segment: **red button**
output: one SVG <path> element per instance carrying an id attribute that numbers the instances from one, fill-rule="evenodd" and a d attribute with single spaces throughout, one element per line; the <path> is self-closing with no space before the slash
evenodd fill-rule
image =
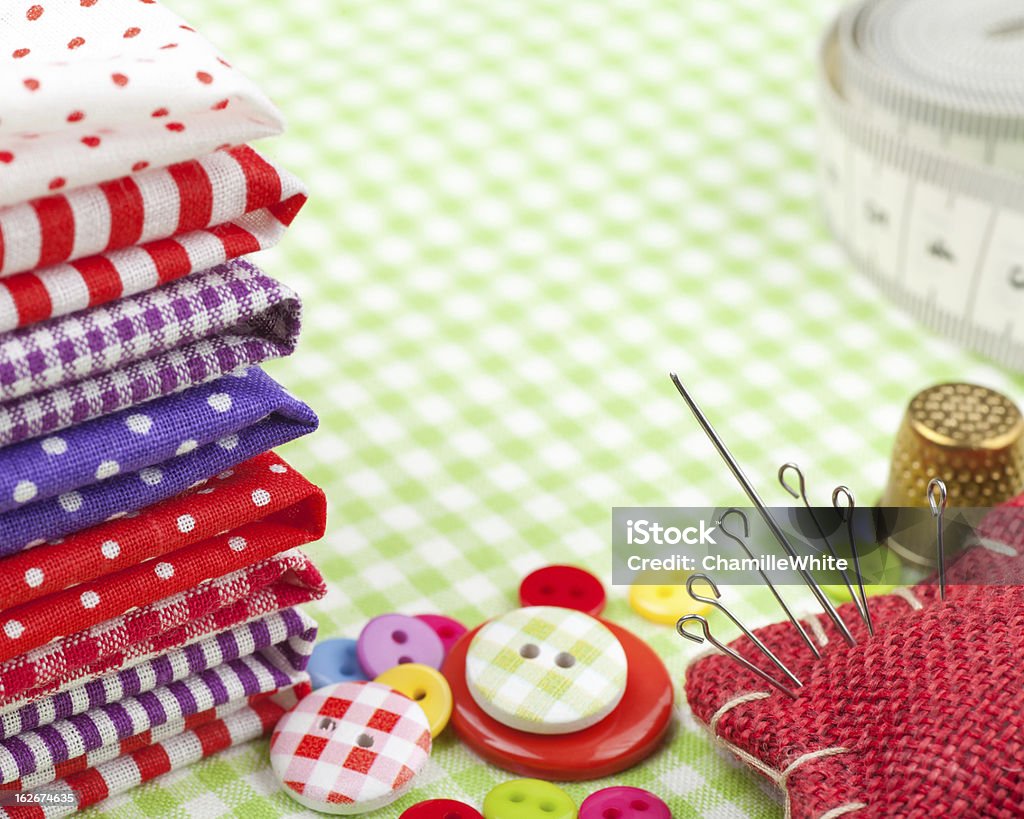
<path id="1" fill-rule="evenodd" d="M 565 565 L 552 565 L 537 570 L 528 575 L 522 582 L 518 593 L 522 606 L 555 606 L 578 610 L 596 617 L 604 609 L 606 598 L 605 591 L 600 581 L 591 573 L 581 568 Z"/>
<path id="2" fill-rule="evenodd" d="M 468 647 L 480 626 L 464 635 L 448 654 L 441 671 L 449 681 L 455 701 L 451 724 L 462 741 L 487 761 L 518 775 L 558 781 L 581 781 L 613 775 L 635 765 L 656 750 L 671 723 L 674 697 L 672 680 L 658 655 L 640 639 L 618 625 L 602 620 L 618 639 L 625 650 L 628 666 L 625 694 L 616 709 L 595 725 L 577 732 L 559 735 L 532 734 L 509 728 L 486 715 L 476 704 L 467 687 L 465 663 Z"/>
<path id="3" fill-rule="evenodd" d="M 481 813 L 474 808 L 460 801 L 445 799 L 433 799 L 416 804 L 405 810 L 398 819 L 484 819 Z"/>

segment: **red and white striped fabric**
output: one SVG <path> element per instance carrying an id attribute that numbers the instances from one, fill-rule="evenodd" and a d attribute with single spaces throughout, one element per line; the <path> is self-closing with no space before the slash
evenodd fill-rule
<path id="1" fill-rule="evenodd" d="M 246 145 L 214 152 L 204 157 L 0 209 L 0 332 L 142 292 L 195 271 L 274 245 L 307 199 L 303 184 Z"/>
<path id="2" fill-rule="evenodd" d="M 280 717 L 310 691 L 307 683 L 269 695 L 254 698 L 246 705 L 224 716 L 211 712 L 198 715 L 176 735 L 158 740 L 154 737 L 150 744 L 138 748 L 136 739 L 132 749 L 114 759 L 68 776 L 45 787 L 46 797 L 33 804 L 12 804 L 16 798 L 12 795 L 0 800 L 0 816 L 16 819 L 50 819 L 70 814 L 151 780 L 163 774 L 192 764 L 215 753 L 269 734 Z"/>

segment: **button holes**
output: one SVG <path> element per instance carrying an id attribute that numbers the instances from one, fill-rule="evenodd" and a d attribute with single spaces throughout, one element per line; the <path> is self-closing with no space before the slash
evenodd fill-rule
<path id="1" fill-rule="evenodd" d="M 405 631 L 401 630 L 394 630 L 391 635 L 393 642 L 400 644 L 404 644 L 408 641 L 408 636 Z"/>
<path id="2" fill-rule="evenodd" d="M 623 813 L 618 809 L 613 807 L 609 807 L 602 812 L 602 819 L 621 819 Z"/>
<path id="3" fill-rule="evenodd" d="M 413 658 L 403 655 L 398 658 L 398 664 L 406 664 L 414 662 Z"/>
<path id="4" fill-rule="evenodd" d="M 344 676 L 353 676 L 356 672 L 354 665 L 348 662 L 342 664 L 340 668 L 340 673 Z"/>
<path id="5" fill-rule="evenodd" d="M 518 803 L 525 801 L 525 795 L 520 792 L 515 792 L 509 795 L 509 802 Z"/>
<path id="6" fill-rule="evenodd" d="M 640 812 L 646 812 L 649 807 L 648 803 L 639 799 L 636 799 L 631 802 L 630 807 L 634 810 Z"/>
<path id="7" fill-rule="evenodd" d="M 567 652 L 561 652 L 555 656 L 555 664 L 560 667 L 566 669 L 573 667 L 576 662 L 576 658 L 571 654 Z"/>
<path id="8" fill-rule="evenodd" d="M 557 806 L 551 802 L 545 801 L 538 804 L 541 811 L 548 813 L 554 812 Z"/>
<path id="9" fill-rule="evenodd" d="M 412 698 L 416 701 L 421 701 L 425 699 L 427 695 L 425 690 L 421 689 L 417 689 L 413 692 L 413 696 Z"/>
<path id="10" fill-rule="evenodd" d="M 539 590 L 542 595 L 548 596 L 553 595 L 554 591 L 553 587 L 549 585 L 542 585 Z"/>
<path id="11" fill-rule="evenodd" d="M 369 748 L 373 746 L 374 742 L 374 738 L 366 733 L 360 733 L 356 739 L 356 744 L 362 748 Z"/>
<path id="12" fill-rule="evenodd" d="M 671 587 L 667 586 L 658 586 L 656 591 L 656 595 L 661 598 L 667 598 L 672 596 L 673 592 Z"/>
<path id="13" fill-rule="evenodd" d="M 525 659 L 534 659 L 539 655 L 540 651 L 537 645 L 530 643 L 528 643 L 521 646 L 519 650 L 519 655 Z"/>
<path id="14" fill-rule="evenodd" d="M 318 724 L 318 728 L 321 730 L 327 730 L 332 732 L 336 729 L 337 725 L 336 721 L 328 717 L 323 717 Z"/>
<path id="15" fill-rule="evenodd" d="M 584 593 L 581 588 L 577 586 L 570 587 L 570 596 L 577 599 L 582 598 Z"/>

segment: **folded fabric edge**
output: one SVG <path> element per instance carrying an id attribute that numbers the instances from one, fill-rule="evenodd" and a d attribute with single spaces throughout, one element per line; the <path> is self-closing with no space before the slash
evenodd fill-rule
<path id="1" fill-rule="evenodd" d="M 195 714 L 242 701 L 249 697 L 274 691 L 305 681 L 306 673 L 293 669 L 284 670 L 271 663 L 258 652 L 234 659 L 167 685 L 94 708 L 77 715 L 0 741 L 0 784 L 5 785 L 21 780 L 26 788 L 45 783 L 39 774 L 83 755 L 94 765 L 99 755 L 109 759 L 119 753 L 120 744 L 170 722 L 183 721 Z"/>
<path id="2" fill-rule="evenodd" d="M 40 791 L 50 795 L 63 795 L 68 800 L 57 805 L 54 798 L 42 798 L 26 812 L 14 811 L 8 806 L 0 807 L 7 816 L 19 819 L 49 819 L 69 814 L 152 780 L 161 775 L 191 764 L 220 751 L 269 734 L 280 717 L 308 692 L 308 683 L 249 704 L 228 715 L 99 765 L 51 784 Z"/>
<path id="3" fill-rule="evenodd" d="M 180 647 L 128 661 L 121 667 L 86 682 L 74 681 L 49 694 L 3 707 L 0 711 L 0 738 L 7 738 L 74 715 L 95 707 L 164 686 L 242 656 L 259 653 L 282 670 L 304 671 L 315 642 L 318 625 L 302 609 L 289 607 L 212 634 L 203 635 Z"/>
<path id="4" fill-rule="evenodd" d="M 281 609 L 318 599 L 327 592 L 322 576 L 300 551 L 292 550 L 206 585 L 205 594 L 180 594 L 23 654 L 0 665 L 0 706 L 40 695 L 70 681 L 84 681 L 124 666 L 126 660 L 159 654 L 209 634 Z"/>
<path id="5" fill-rule="evenodd" d="M 67 491 L 101 483 L 192 454 L 197 449 L 268 420 L 294 424 L 301 430 L 315 431 L 319 421 L 314 412 L 259 367 L 253 366 L 220 376 L 212 381 L 148 402 L 146 406 L 128 408 L 75 425 L 57 442 L 43 443 L 32 438 L 0 449 L 0 513 L 24 508 Z"/>
<path id="6" fill-rule="evenodd" d="M 183 549 L 245 525 L 265 520 L 315 494 L 319 496 L 317 519 L 322 516 L 323 492 L 273 452 L 264 452 L 206 480 L 201 480 L 188 490 L 130 515 L 114 515 L 102 523 L 69 535 L 64 539 L 38 545 L 3 558 L 0 562 L 0 570 L 16 581 L 6 592 L 4 611 L 25 603 Z M 265 471 L 275 477 L 288 475 L 287 491 L 271 492 L 265 505 L 227 503 L 222 499 L 225 493 L 232 498 L 251 494 L 261 487 Z M 168 528 L 177 528 L 177 539 L 166 538 Z M 317 526 L 309 531 L 323 531 Z M 18 577 L 26 582 L 17 584 Z"/>

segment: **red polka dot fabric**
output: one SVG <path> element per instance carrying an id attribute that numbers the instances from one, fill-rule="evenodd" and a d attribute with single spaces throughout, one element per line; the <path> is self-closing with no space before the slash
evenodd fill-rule
<path id="1" fill-rule="evenodd" d="M 129 0 L 77 3 L 64 0 L 42 3 L 7 0 L 3 8 L 3 50 L 0 54 L 0 98 L 5 103 L 0 125 L 0 206 L 129 175 L 141 168 L 157 168 L 208 154 L 223 145 L 236 145 L 282 131 L 281 114 L 256 86 L 227 62 L 208 41 L 162 5 Z"/>
<path id="2" fill-rule="evenodd" d="M 220 574 L 227 574 L 323 536 L 326 514 L 324 494 L 272 453 L 266 453 L 206 481 L 196 488 L 132 515 L 77 532 L 59 543 L 35 547 L 2 562 L 11 587 L 0 620 L 0 663 L 57 638 L 124 614 L 129 609 L 190 589 Z"/>

